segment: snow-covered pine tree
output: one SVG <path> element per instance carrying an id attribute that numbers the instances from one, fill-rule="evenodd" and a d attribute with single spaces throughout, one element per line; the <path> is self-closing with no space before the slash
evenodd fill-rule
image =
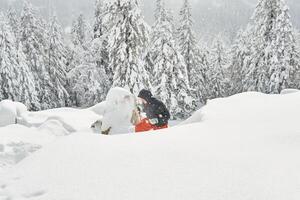
<path id="1" fill-rule="evenodd" d="M 245 72 L 243 88 L 245 92 L 251 90 L 267 93 L 279 93 L 284 89 L 291 86 L 293 82 L 291 79 L 299 69 L 299 62 L 297 54 L 295 38 L 292 29 L 288 6 L 286 4 L 284 0 L 260 0 L 253 16 L 250 30 L 251 34 L 251 52 L 250 61 L 243 65 L 243 69 Z"/>
<path id="2" fill-rule="evenodd" d="M 242 66 L 248 65 L 250 54 L 251 47 L 250 38 L 249 27 L 244 31 L 240 30 L 238 33 L 236 38 L 231 48 L 229 53 L 230 59 L 229 69 L 228 69 L 231 75 L 230 78 L 230 90 L 229 94 L 231 95 L 243 92 L 243 84 L 244 74 L 243 69 L 247 69 Z"/>
<path id="3" fill-rule="evenodd" d="M 186 66 L 187 66 L 188 78 L 190 85 L 195 91 L 195 98 L 198 99 L 199 103 L 205 103 L 207 97 L 206 96 L 208 84 L 205 81 L 205 76 L 203 68 L 204 68 L 203 64 L 201 60 L 200 50 L 198 46 L 195 34 L 193 30 L 193 21 L 191 13 L 191 7 L 188 0 L 184 0 L 184 4 L 180 11 L 180 21 L 178 31 L 177 29 L 178 35 L 178 39 L 179 43 L 180 51 L 184 58 Z"/>
<path id="4" fill-rule="evenodd" d="M 103 5 L 100 1 L 96 1 L 95 16 L 93 31 L 93 37 L 91 37 L 91 41 L 87 38 L 86 27 L 88 26 L 83 16 L 79 16 L 73 23 L 72 32 L 71 30 L 72 43 L 69 48 L 70 50 L 69 57 L 71 57 L 71 69 L 68 73 L 68 89 L 70 96 L 71 104 L 80 107 L 86 107 L 94 105 L 105 100 L 106 95 L 111 86 L 105 67 L 108 65 L 108 54 L 105 46 L 103 45 L 107 39 L 105 33 L 107 34 L 107 29 L 104 30 L 103 23 Z"/>
<path id="5" fill-rule="evenodd" d="M 227 69 L 228 63 L 228 59 L 226 50 L 225 45 L 220 35 L 218 35 L 214 40 L 211 48 L 210 51 L 209 63 L 210 63 L 207 76 L 209 79 L 209 83 L 210 99 L 218 98 L 220 97 L 224 97 L 228 95 L 228 90 L 227 86 L 228 80 L 226 80 L 225 71 Z"/>
<path id="6" fill-rule="evenodd" d="M 164 7 L 165 6 L 163 0 L 156 0 L 156 6 L 154 16 L 155 17 L 155 21 L 159 20 L 159 19 L 161 16 L 162 10 Z"/>
<path id="7" fill-rule="evenodd" d="M 50 19 L 48 27 L 48 36 L 47 41 L 46 54 L 47 58 L 45 64 L 46 69 L 48 72 L 50 80 L 48 87 L 51 92 L 48 98 L 49 102 L 42 102 L 46 104 L 44 107 L 48 105 L 50 108 L 65 107 L 69 97 L 69 95 L 65 87 L 67 82 L 66 67 L 66 48 L 63 42 L 62 33 L 60 25 L 58 23 L 57 18 L 54 14 Z"/>
<path id="8" fill-rule="evenodd" d="M 47 38 L 46 33 L 45 23 L 43 19 L 38 15 L 35 9 L 33 9 L 32 5 L 25 1 L 23 9 L 21 14 L 20 25 L 20 40 L 23 47 L 23 51 L 26 56 L 27 61 L 31 71 L 33 74 L 35 82 L 35 88 L 38 93 L 38 97 L 42 107 L 40 108 L 45 109 L 49 108 L 49 105 L 46 104 L 46 102 L 51 102 L 51 92 L 48 87 L 50 80 L 49 74 L 45 67 L 46 59 L 46 54 L 45 47 L 47 46 L 46 39 Z"/>
<path id="9" fill-rule="evenodd" d="M 198 78 L 197 76 L 193 77 L 193 76 L 191 77 L 195 78 L 191 80 L 191 84 L 195 84 L 193 85 L 193 88 L 196 88 L 196 91 L 198 99 L 197 101 L 199 101 L 199 96 L 200 98 L 200 103 L 202 104 L 206 104 L 206 103 L 209 98 L 209 79 L 207 75 L 208 75 L 208 70 L 210 66 L 210 54 L 209 49 L 206 44 L 203 43 L 200 47 L 199 49 L 200 61 L 197 63 L 199 63 L 199 67 L 195 68 L 198 70 L 194 72 L 198 74 Z M 197 89 L 197 87 L 199 88 L 201 89 Z"/>
<path id="10" fill-rule="evenodd" d="M 183 56 L 185 60 L 188 72 L 188 78 L 191 83 L 191 77 L 195 74 L 191 71 L 198 65 L 197 61 L 200 59 L 195 58 L 198 56 L 197 43 L 194 31 L 192 30 L 193 22 L 191 14 L 191 8 L 188 0 L 184 0 L 184 2 L 183 6 L 180 11 L 180 24 L 178 30 L 178 36 L 180 49 Z"/>
<path id="11" fill-rule="evenodd" d="M 104 35 L 104 33 L 107 28 L 105 24 L 103 23 L 104 17 L 105 12 L 108 12 L 104 10 L 107 9 L 107 4 L 102 1 L 104 0 L 96 0 L 95 2 L 94 19 L 94 24 L 93 28 L 94 38 L 99 38 Z"/>
<path id="12" fill-rule="evenodd" d="M 109 12 L 106 18 L 111 20 L 113 26 L 110 28 L 108 38 L 109 44 L 108 46 L 110 58 L 110 66 L 114 73 L 113 82 L 113 86 L 123 87 L 129 89 L 134 93 L 138 93 L 141 89 L 150 87 L 149 78 L 148 74 L 143 65 L 142 59 L 145 47 L 147 46 L 148 40 L 148 30 L 146 22 L 144 20 L 137 0 L 113 0 L 109 7 Z"/>
<path id="13" fill-rule="evenodd" d="M 105 20 L 105 16 L 109 15 L 107 13 L 109 9 L 106 3 L 105 3 L 101 0 L 96 0 L 94 18 L 95 16 L 94 23 L 94 39 L 92 42 L 92 54 L 93 54 L 96 61 L 98 67 L 104 67 L 106 73 L 110 81 L 109 86 L 110 86 L 110 88 L 113 83 L 113 73 L 110 65 L 109 64 L 108 40 L 108 36 L 107 33 L 111 26 L 111 23 L 108 18 L 106 22 Z"/>
<path id="14" fill-rule="evenodd" d="M 295 35 L 296 43 L 299 49 L 300 47 L 300 31 L 298 30 L 296 30 L 294 31 Z"/>
<path id="15" fill-rule="evenodd" d="M 105 100 L 108 90 L 109 81 L 104 69 L 99 67 L 94 63 L 90 62 L 86 62 L 76 67 L 68 73 L 68 79 L 70 90 L 71 99 L 74 106 L 81 107 L 87 107 L 92 106 L 96 104 Z"/>
<path id="16" fill-rule="evenodd" d="M 78 45 L 85 46 L 86 44 L 86 39 L 87 39 L 86 35 L 87 27 L 87 23 L 85 19 L 83 14 L 81 14 L 76 18 L 77 19 L 73 21 L 71 33 L 72 39 L 73 44 L 77 46 Z"/>
<path id="17" fill-rule="evenodd" d="M 70 35 L 70 43 L 68 43 L 67 50 L 67 69 L 66 69 L 68 72 L 85 62 L 89 58 L 85 58 L 90 55 L 89 54 L 88 49 L 89 51 L 89 45 L 87 41 L 87 33 L 88 29 L 87 28 L 88 26 L 83 14 L 81 14 L 73 20 Z"/>
<path id="18" fill-rule="evenodd" d="M 108 92 L 111 87 L 110 82 L 103 65 L 97 65 L 97 58 L 95 58 L 93 53 L 87 51 L 86 59 L 82 60 L 82 63 L 72 69 L 68 74 L 68 86 L 67 86 L 70 96 L 70 100 L 72 105 L 79 107 L 85 107 L 92 106 L 100 102 L 104 101 Z"/>
<path id="19" fill-rule="evenodd" d="M 154 24 L 151 29 L 150 34 L 150 41 L 149 45 L 146 50 L 145 55 L 143 59 L 145 64 L 144 63 L 147 72 L 148 70 L 150 77 L 150 82 L 153 83 L 155 79 L 154 76 L 154 60 L 156 56 L 154 53 L 153 49 L 150 48 L 153 48 L 152 41 L 155 41 L 159 36 L 159 31 L 156 30 L 156 26 L 158 26 L 158 23 L 155 23 Z M 156 7 L 154 15 L 155 18 L 155 22 L 161 21 L 160 20 L 163 7 L 164 9 L 164 4 L 163 0 L 156 0 Z"/>
<path id="20" fill-rule="evenodd" d="M 295 73 L 295 85 L 299 90 L 300 88 L 300 70 L 298 70 L 298 73 Z M 296 39 L 297 49 L 299 53 L 300 51 L 300 32 L 299 29 L 296 33 Z M 300 54 L 300 53 L 298 54 L 299 56 Z"/>
<path id="21" fill-rule="evenodd" d="M 300 89 L 300 64 L 297 71 L 297 68 L 294 73 L 291 73 L 290 78 L 291 82 L 292 81 L 289 86 L 291 88 L 295 88 Z M 295 60 L 299 60 L 300 62 L 300 34 L 299 30 L 294 29 L 294 34 L 296 42 L 296 50 L 294 51 L 299 52 L 295 54 Z"/>
<path id="22" fill-rule="evenodd" d="M 12 29 L 16 39 L 17 39 L 17 44 L 19 40 L 19 19 L 15 10 L 11 7 L 10 7 L 7 12 L 7 15 L 8 21 Z"/>
<path id="23" fill-rule="evenodd" d="M 173 119 L 182 119 L 188 117 L 195 108 L 196 104 L 192 97 L 188 79 L 187 71 L 183 56 L 181 54 L 176 39 L 174 26 L 170 20 L 171 19 L 162 4 L 158 4 L 161 6 L 160 11 L 160 15 L 156 16 L 156 20 L 154 24 L 148 55 L 150 55 L 153 62 L 153 81 L 154 93 L 166 104 L 170 111 Z"/>
<path id="24" fill-rule="evenodd" d="M 23 53 L 21 44 L 17 45 L 17 41 L 16 39 L 9 21 L 2 15 L 0 13 L 0 101 L 4 99 L 10 99 L 14 101 L 18 101 L 23 103 L 31 110 L 37 110 L 41 108 L 38 101 L 37 94 L 35 87 L 34 78 L 27 64 L 24 53 Z"/>

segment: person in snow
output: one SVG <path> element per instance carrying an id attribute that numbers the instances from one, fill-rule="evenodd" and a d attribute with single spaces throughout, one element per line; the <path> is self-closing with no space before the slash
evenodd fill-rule
<path id="1" fill-rule="evenodd" d="M 139 95 L 138 96 L 140 100 L 142 103 L 142 111 L 146 113 L 146 118 L 142 120 L 138 123 L 136 124 L 135 129 L 136 132 L 142 132 L 146 131 L 163 129 L 168 128 L 168 122 L 170 118 L 170 114 L 167 108 L 164 104 L 164 103 L 153 97 L 152 93 L 148 90 L 143 89 L 145 90 L 140 91 Z"/>

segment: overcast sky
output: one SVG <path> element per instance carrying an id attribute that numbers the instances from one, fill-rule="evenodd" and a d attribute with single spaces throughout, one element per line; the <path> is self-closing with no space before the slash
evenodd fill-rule
<path id="1" fill-rule="evenodd" d="M 195 29 L 199 36 L 204 37 L 212 37 L 217 34 L 221 33 L 231 38 L 235 35 L 236 31 L 247 24 L 252 14 L 258 0 L 190 0 L 193 10 L 193 15 L 195 23 Z M 93 9 L 95 0 L 28 0 L 32 3 L 42 9 L 42 13 L 47 13 L 49 2 L 54 8 L 59 18 L 63 25 L 66 26 L 70 25 L 73 19 L 81 13 L 83 13 L 87 18 L 91 19 L 93 15 Z M 150 24 L 153 22 L 153 13 L 155 6 L 155 0 L 141 0 L 141 7 L 145 16 L 146 21 Z M 287 0 L 288 4 L 291 9 L 291 14 L 293 22 L 297 28 L 300 28 L 300 0 Z M 176 17 L 183 2 L 183 0 L 165 0 L 167 8 L 171 9 Z M 15 5 L 20 3 L 23 0 L 0 0 L 0 9 L 6 9 L 9 3 L 8 2 Z"/>

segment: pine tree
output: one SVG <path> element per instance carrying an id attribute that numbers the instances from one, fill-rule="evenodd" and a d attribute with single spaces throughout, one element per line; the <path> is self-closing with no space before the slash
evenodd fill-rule
<path id="1" fill-rule="evenodd" d="M 23 103 L 31 110 L 36 110 L 40 108 L 39 101 L 38 103 L 37 93 L 35 89 L 35 85 L 33 76 L 28 66 L 26 61 L 25 56 L 22 51 L 22 45 L 17 45 L 17 41 L 14 34 L 9 22 L 0 13 L 0 100 L 6 99 L 10 99 L 14 101 L 18 101 Z M 19 46 L 21 48 L 16 48 Z"/>
<path id="2" fill-rule="evenodd" d="M 164 7 L 158 8 L 161 12 L 159 16 L 158 15 L 154 25 L 148 55 L 153 62 L 153 85 L 155 93 L 167 106 L 170 110 L 173 119 L 182 119 L 188 117 L 195 108 L 195 102 L 191 95 L 191 91 L 189 85 L 187 71 L 183 56 L 181 54 L 176 40 L 174 26 L 170 20 L 172 17 L 168 16 L 168 14 Z"/>
<path id="3" fill-rule="evenodd" d="M 251 45 L 249 39 L 250 41 L 250 38 L 249 27 L 244 31 L 239 31 L 235 40 L 229 52 L 230 58 L 229 70 L 231 74 L 230 79 L 231 84 L 230 89 L 230 95 L 231 95 L 243 92 L 243 82 L 244 74 L 243 69 L 245 69 L 244 66 L 247 66 L 249 61 Z"/>
<path id="4" fill-rule="evenodd" d="M 251 48 L 249 62 L 243 64 L 244 78 L 243 91 L 247 91 L 252 90 L 267 93 L 279 93 L 284 89 L 293 85 L 293 81 L 291 78 L 299 69 L 299 60 L 297 54 L 295 38 L 293 34 L 291 22 L 289 14 L 289 10 L 284 0 L 275 0 L 271 1 L 267 0 L 260 0 L 256 8 L 252 21 L 250 29 L 251 36 L 250 40 Z"/>
<path id="5" fill-rule="evenodd" d="M 184 4 L 180 11 L 180 26 L 178 30 L 179 43 L 180 47 L 181 53 L 184 57 L 186 64 L 188 72 L 188 77 L 189 81 L 191 81 L 191 77 L 192 75 L 191 70 L 198 64 L 196 56 L 199 56 L 196 54 L 197 50 L 196 41 L 195 35 L 192 29 L 193 23 L 191 13 L 191 8 L 188 0 L 184 0 Z"/>
<path id="6" fill-rule="evenodd" d="M 83 14 L 80 14 L 76 20 L 74 21 L 73 21 L 71 33 L 72 37 L 72 41 L 75 46 L 80 45 L 84 47 L 85 47 L 86 43 L 87 35 L 86 33 L 87 29 L 87 23 L 85 19 Z"/>
<path id="7" fill-rule="evenodd" d="M 199 49 L 198 55 L 201 55 L 198 57 L 197 55 L 197 59 L 200 59 L 198 66 L 195 69 L 196 76 L 190 76 L 194 79 L 191 79 L 191 86 L 196 89 L 197 99 L 197 106 L 199 103 L 203 105 L 207 103 L 207 101 L 209 98 L 209 82 L 208 71 L 210 67 L 210 54 L 209 50 L 207 46 L 202 45 Z"/>
<path id="8" fill-rule="evenodd" d="M 71 40 L 67 47 L 67 66 L 66 70 L 69 72 L 70 71 L 76 67 L 79 66 L 87 60 L 89 55 L 89 48 L 90 44 L 88 44 L 87 39 L 87 28 L 88 26 L 86 21 L 83 15 L 81 13 L 77 18 L 73 20 L 72 25 L 70 36 Z"/>
<path id="9" fill-rule="evenodd" d="M 159 32 L 156 28 L 158 27 L 158 22 L 162 21 L 161 20 L 161 15 L 162 11 L 164 8 L 164 2 L 161 0 L 156 0 L 156 7 L 154 15 L 155 17 L 155 22 L 151 29 L 150 36 L 150 41 L 149 45 L 146 50 L 146 53 L 143 59 L 145 63 L 146 64 L 144 64 L 147 71 L 149 72 L 150 76 L 150 81 L 152 84 L 155 80 L 154 75 L 154 60 L 156 56 L 154 53 L 156 53 L 150 48 L 154 48 L 153 47 L 152 41 L 155 41 L 159 36 Z"/>
<path id="10" fill-rule="evenodd" d="M 142 16 L 137 0 L 114 0 L 109 7 L 109 13 L 107 18 L 112 20 L 113 24 L 109 31 L 109 46 L 108 44 L 110 59 L 110 66 L 114 73 L 113 82 L 113 86 L 124 87 L 130 89 L 133 93 L 137 93 L 144 88 L 149 88 L 149 79 L 148 74 L 141 62 L 144 50 L 148 41 L 148 32 L 147 25 Z"/>
<path id="11" fill-rule="evenodd" d="M 96 0 L 95 8 L 95 12 L 94 17 L 95 15 L 94 24 L 94 39 L 92 42 L 92 54 L 93 54 L 96 61 L 98 67 L 104 67 L 106 73 L 110 81 L 109 85 L 110 87 L 113 83 L 113 72 L 109 63 L 108 41 L 108 37 L 107 33 L 111 26 L 111 22 L 109 20 L 105 21 L 105 16 L 109 14 L 107 13 L 108 9 L 108 6 L 101 1 L 103 0 Z"/>
<path id="12" fill-rule="evenodd" d="M 161 16 L 161 14 L 163 10 L 165 5 L 164 4 L 163 0 L 156 0 L 156 7 L 154 17 L 155 17 L 155 21 L 161 20 L 159 19 Z"/>
<path id="13" fill-rule="evenodd" d="M 293 88 L 300 89 L 300 65 L 299 65 L 294 72 L 293 74 L 292 72 L 290 76 L 291 82 L 289 86 L 291 88 Z M 295 55 L 295 60 L 299 60 L 300 62 L 300 32 L 298 30 L 294 29 L 294 31 L 293 31 L 295 36 L 296 46 L 295 51 L 299 53 L 297 53 Z"/>
<path id="14" fill-rule="evenodd" d="M 65 107 L 68 100 L 69 95 L 65 87 L 66 87 L 67 78 L 66 71 L 66 48 L 63 42 L 61 28 L 58 23 L 56 16 L 52 16 L 49 23 L 47 45 L 46 53 L 47 57 L 45 64 L 46 69 L 48 72 L 50 80 L 48 86 L 50 91 L 51 96 L 48 98 L 49 102 L 42 102 L 46 104 L 44 107 L 49 106 L 52 108 L 61 107 Z"/>
<path id="15" fill-rule="evenodd" d="M 196 89 L 196 98 L 199 99 L 200 103 L 205 103 L 207 87 L 207 83 L 205 81 L 205 76 L 203 68 L 204 68 L 203 64 L 201 61 L 200 49 L 197 45 L 197 41 L 193 29 L 192 30 L 193 24 L 193 20 L 191 14 L 191 7 L 188 0 L 184 0 L 184 4 L 180 11 L 180 24 L 178 30 L 178 39 L 179 43 L 180 51 L 184 58 L 187 67 L 188 77 L 189 82 L 192 88 Z"/>
<path id="16" fill-rule="evenodd" d="M 96 64 L 92 63 L 85 63 L 79 66 L 78 66 L 68 73 L 68 77 L 69 83 L 71 100 L 73 105 L 79 107 L 87 107 L 92 106 L 100 102 L 104 101 L 109 90 L 108 85 L 109 80 L 103 68 L 99 68 Z"/>
<path id="17" fill-rule="evenodd" d="M 10 7 L 7 12 L 7 16 L 9 24 L 12 29 L 16 39 L 17 39 L 17 44 L 19 40 L 19 19 L 15 10 L 11 7 Z"/>
<path id="18" fill-rule="evenodd" d="M 71 62 L 70 70 L 68 73 L 68 86 L 67 86 L 70 96 L 71 104 L 80 107 L 88 107 L 105 100 L 106 95 L 111 86 L 111 82 L 109 80 L 110 72 L 106 71 L 108 67 L 107 37 L 108 31 L 107 27 L 110 23 L 106 25 L 103 21 L 104 13 L 103 3 L 97 0 L 96 3 L 95 14 L 95 18 L 93 30 L 93 36 L 89 42 L 86 31 L 88 25 L 83 16 L 81 15 L 73 22 L 73 26 L 71 34 L 73 39 L 70 47 L 71 51 L 69 55 Z"/>
<path id="19" fill-rule="evenodd" d="M 228 95 L 227 88 L 227 82 L 225 75 L 225 71 L 227 67 L 228 63 L 227 53 L 225 47 L 225 45 L 222 40 L 220 36 L 218 36 L 214 39 L 213 44 L 210 53 L 210 67 L 208 71 L 209 83 L 210 98 L 212 99 L 215 98 L 224 97 Z"/>
<path id="20" fill-rule="evenodd" d="M 21 14 L 20 25 L 20 40 L 23 47 L 23 51 L 26 56 L 27 61 L 31 71 L 33 74 L 35 82 L 35 88 L 38 93 L 38 97 L 41 103 L 43 102 L 42 109 L 50 108 L 48 104 L 47 106 L 44 102 L 50 102 L 51 92 L 48 87 L 49 86 L 50 78 L 48 72 L 45 67 L 46 59 L 46 53 L 45 49 L 46 45 L 46 34 L 45 23 L 43 20 L 36 12 L 28 2 L 24 2 L 24 6 Z"/>
<path id="21" fill-rule="evenodd" d="M 298 48 L 300 48 L 300 31 L 298 30 L 294 30 L 296 42 Z"/>
<path id="22" fill-rule="evenodd" d="M 94 38 L 99 38 L 104 35 L 104 33 L 107 28 L 103 22 L 104 18 L 103 18 L 105 13 L 106 5 L 102 0 L 96 0 L 95 6 L 94 17 L 94 26 L 93 28 Z"/>

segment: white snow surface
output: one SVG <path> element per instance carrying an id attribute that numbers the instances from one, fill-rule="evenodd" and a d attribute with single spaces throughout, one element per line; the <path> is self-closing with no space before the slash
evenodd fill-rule
<path id="1" fill-rule="evenodd" d="M 7 167 L 14 165 L 19 162 L 23 159 L 39 149 L 44 145 L 49 143 L 55 139 L 54 135 L 47 134 L 46 129 L 44 128 L 36 129 L 32 128 L 28 128 L 21 125 L 10 125 L 5 127 L 0 128 L 0 170 Z M 56 130 L 58 133 L 59 131 L 57 128 Z M 1 192 L 0 194 L 0 200 L 1 198 Z M 47 130 L 54 129 L 52 128 Z"/>
<path id="2" fill-rule="evenodd" d="M 217 99 L 210 102 L 182 125 L 155 132 L 122 135 L 106 136 L 79 131 L 71 135 L 54 140 L 13 167 L 5 170 L 0 175 L 0 199 L 21 200 L 27 199 L 42 200 L 64 200 L 68 199 L 77 200 L 97 200 L 101 199 L 114 200 L 126 199 L 135 200 L 159 199 L 186 200 L 204 199 L 215 200 L 263 200 L 300 200 L 300 127 L 299 123 L 300 107 L 300 92 L 283 95 L 266 95 L 258 93 L 249 92 L 222 99 Z M 5 127 L 5 130 L 13 132 L 20 127 L 12 126 Z M 2 134 L 3 127 L 0 131 L 0 138 Z M 38 141 L 34 143 L 43 143 Z"/>
<path id="3" fill-rule="evenodd" d="M 20 103 L 7 100 L 0 102 L 0 171 L 17 163 L 37 150 L 43 147 L 43 146 L 52 142 L 58 137 L 69 135 L 78 131 L 93 132 L 90 128 L 93 123 L 101 118 L 101 113 L 105 104 L 103 103 L 98 104 L 91 108 L 87 109 L 62 108 L 36 112 L 28 112 L 26 106 Z"/>
<path id="4" fill-rule="evenodd" d="M 101 116 L 103 116 L 105 111 L 106 105 L 106 101 L 104 101 L 100 103 L 88 109 L 88 110 L 92 111 Z"/>
<path id="5" fill-rule="evenodd" d="M 63 124 L 64 128 L 71 132 L 86 130 L 90 127 L 92 123 L 99 119 L 99 115 L 94 112 L 93 110 L 87 109 L 64 108 L 59 108 L 57 109 L 53 109 L 44 111 L 34 112 L 28 112 L 23 114 L 21 119 L 18 122 L 26 126 L 32 126 L 36 127 L 40 126 L 50 120 L 55 120 L 59 121 Z"/>

